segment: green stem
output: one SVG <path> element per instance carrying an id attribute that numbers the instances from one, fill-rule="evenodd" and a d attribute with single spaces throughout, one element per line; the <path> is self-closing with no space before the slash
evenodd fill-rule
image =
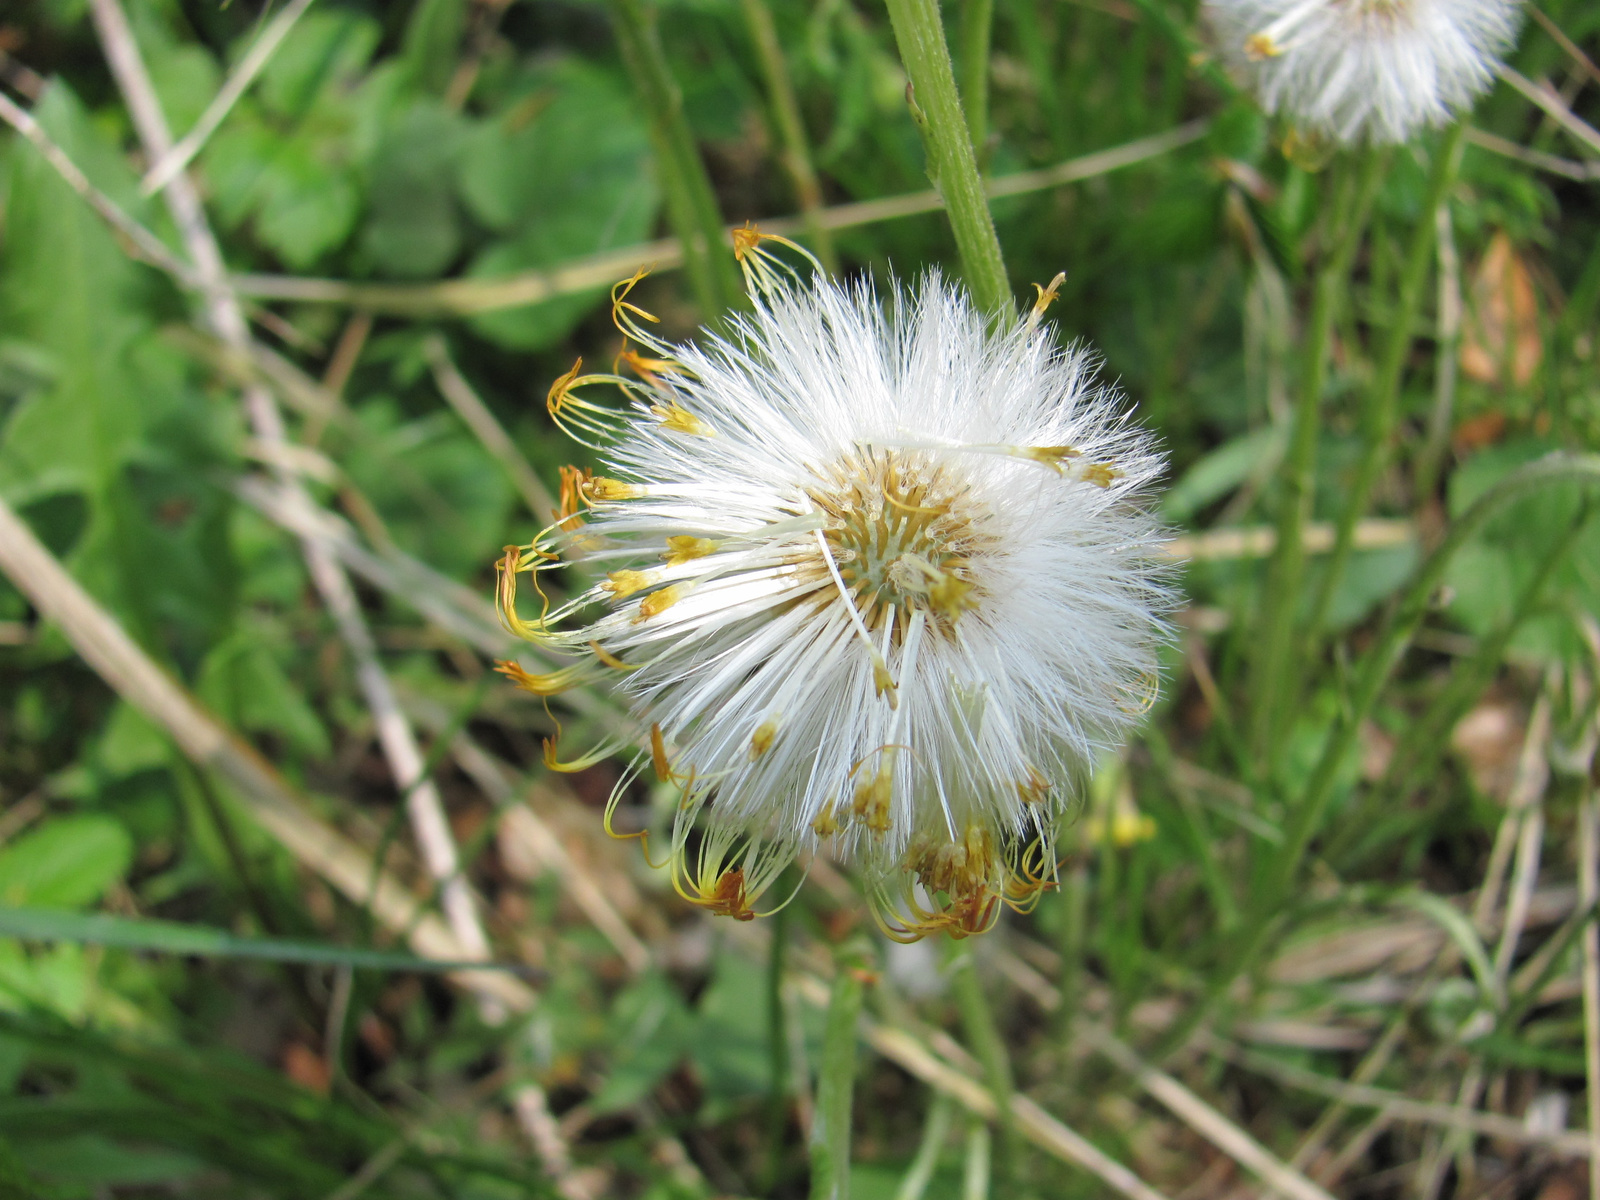
<path id="1" fill-rule="evenodd" d="M 963 0 L 961 19 L 961 76 L 960 93 L 965 112 L 970 139 L 980 168 L 986 157 L 986 144 L 988 136 L 988 96 L 989 64 L 994 8 L 994 0 Z"/>
<path id="2" fill-rule="evenodd" d="M 786 905 L 779 909 L 770 923 L 771 935 L 767 976 L 767 1029 L 770 1076 L 768 1122 L 768 1137 L 765 1191 L 770 1193 L 781 1179 L 789 1113 L 790 1058 L 784 992 L 792 906 Z"/>
<path id="3" fill-rule="evenodd" d="M 1305 562 L 1303 531 L 1310 518 L 1321 398 L 1333 326 L 1380 175 L 1381 157 L 1369 149 L 1337 185 L 1333 207 L 1330 249 L 1317 274 L 1303 350 L 1299 388 L 1293 413 L 1276 528 L 1277 538 L 1265 589 L 1262 642 L 1255 664 L 1253 725 L 1254 743 L 1259 756 L 1269 764 L 1277 758 L 1273 750 L 1284 721 L 1297 611 Z"/>
<path id="4" fill-rule="evenodd" d="M 742 10 L 758 59 L 782 150 L 782 160 L 792 182 L 807 236 L 817 257 L 829 274 L 837 273 L 838 266 L 831 233 L 820 219 L 823 202 L 822 190 L 812 162 L 810 148 L 799 106 L 770 9 L 765 0 L 742 0 Z"/>
<path id="5" fill-rule="evenodd" d="M 915 1156 L 895 1195 L 895 1200 L 921 1200 L 936 1170 L 949 1130 L 954 1110 L 954 1102 L 946 1093 L 938 1092 L 932 1096 L 926 1118 L 922 1138 Z"/>
<path id="6" fill-rule="evenodd" d="M 683 245 L 686 274 L 707 320 L 716 320 L 725 311 L 743 303 L 735 261 L 725 241 L 724 229 L 712 186 L 683 110 L 682 96 L 670 72 L 660 40 L 654 5 L 647 0 L 609 0 L 612 22 L 625 65 L 649 117 L 650 136 L 662 178 L 670 219 Z"/>
<path id="7" fill-rule="evenodd" d="M 809 1200 L 848 1200 L 850 1166 L 852 1105 L 857 1055 L 858 1021 L 863 1001 L 865 956 L 859 947 L 852 946 L 836 954 L 836 972 L 828 1008 L 821 1061 L 819 1069 L 810 1144 L 811 1175 Z"/>
<path id="8" fill-rule="evenodd" d="M 1001 1195 L 1010 1195 L 1017 1164 L 1017 1141 L 1011 1103 L 1014 1086 L 1006 1045 L 983 990 L 983 985 L 969 944 L 953 943 L 950 966 L 954 994 L 969 1045 L 982 1066 L 987 1085 L 995 1101 L 998 1142 L 994 1156 L 994 1177 Z"/>
<path id="9" fill-rule="evenodd" d="M 892 25 L 909 82 L 911 108 L 924 142 L 930 178 L 943 199 L 973 300 L 980 311 L 1009 321 L 1016 309 L 1000 246 L 977 167 L 936 0 L 886 0 Z"/>
<path id="10" fill-rule="evenodd" d="M 1400 277 L 1396 308 L 1391 315 L 1376 374 L 1363 411 L 1363 454 L 1338 522 L 1334 546 L 1321 577 L 1305 632 L 1305 650 L 1310 651 L 1314 646 L 1351 551 L 1355 526 L 1364 512 L 1375 483 L 1387 461 L 1389 445 L 1398 424 L 1400 384 L 1412 345 L 1424 283 L 1437 239 L 1436 212 L 1445 202 L 1457 175 L 1463 149 L 1465 122 L 1452 126 L 1435 153 L 1423 209 L 1412 231 Z"/>
<path id="11" fill-rule="evenodd" d="M 1081 860 L 1071 866 L 1062 879 L 1061 890 L 1060 970 L 1058 980 L 1060 1003 L 1057 1013 L 1057 1037 L 1064 1051 L 1070 1051 L 1075 1017 L 1080 1008 L 1083 985 L 1083 964 L 1085 956 L 1089 883 L 1086 864 Z M 1069 1053 L 1066 1060 L 1069 1064 L 1075 1061 Z"/>
<path id="12" fill-rule="evenodd" d="M 1162 1041 L 1163 1054 L 1179 1049 L 1240 977 L 1252 969 L 1269 941 L 1272 928 L 1284 908 L 1307 851 L 1320 825 L 1344 762 L 1355 746 L 1360 729 L 1428 610 L 1448 566 L 1462 546 L 1507 503 L 1534 489 L 1564 482 L 1600 487 L 1600 456 L 1554 453 L 1503 476 L 1453 524 L 1444 540 L 1414 576 L 1398 606 L 1390 614 L 1361 663 L 1347 708 L 1339 714 L 1300 798 L 1287 815 L 1283 843 L 1274 849 L 1271 870 L 1244 928 L 1230 938 L 1230 954 L 1208 980 L 1205 992 Z"/>

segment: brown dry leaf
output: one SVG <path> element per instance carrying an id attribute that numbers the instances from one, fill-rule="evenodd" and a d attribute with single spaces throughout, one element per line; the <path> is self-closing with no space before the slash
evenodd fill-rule
<path id="1" fill-rule="evenodd" d="M 323 1095 L 327 1095 L 331 1081 L 331 1072 L 327 1063 L 318 1053 L 299 1041 L 292 1041 L 285 1046 L 283 1053 L 283 1069 L 286 1076 L 304 1088 Z"/>
<path id="2" fill-rule="evenodd" d="M 1494 235 L 1474 274 L 1460 349 L 1460 367 L 1468 377 L 1481 383 L 1525 385 L 1531 380 L 1542 359 L 1538 302 L 1531 275 L 1504 232 Z"/>
<path id="3" fill-rule="evenodd" d="M 1523 739 L 1522 717 L 1513 706 L 1505 702 L 1486 701 L 1475 707 L 1458 723 L 1451 737 L 1451 745 L 1466 763 L 1477 787 L 1486 794 L 1500 798 L 1506 797 L 1514 777 Z"/>
<path id="4" fill-rule="evenodd" d="M 1463 421 L 1457 426 L 1452 437 L 1452 444 L 1459 454 L 1498 443 L 1504 435 L 1507 423 L 1505 413 L 1498 411 L 1489 411 Z"/>

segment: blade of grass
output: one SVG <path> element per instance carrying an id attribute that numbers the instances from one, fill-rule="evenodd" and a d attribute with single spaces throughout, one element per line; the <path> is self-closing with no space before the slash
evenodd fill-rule
<path id="1" fill-rule="evenodd" d="M 0 906 L 0 935 L 36 942 L 89 944 L 188 957 L 250 959 L 307 965 L 330 965 L 372 970 L 447 973 L 469 969 L 502 971 L 530 979 L 542 979 L 546 972 L 522 964 L 420 957 L 404 953 L 329 945 L 292 939 L 264 937 L 242 937 L 220 929 L 155 919 L 123 917 L 109 914 Z"/>
<path id="2" fill-rule="evenodd" d="M 818 259 L 829 274 L 837 274 L 838 266 L 831 233 L 820 219 L 823 203 L 822 189 L 815 170 L 803 120 L 770 7 L 765 0 L 741 0 L 741 6 L 765 85 L 769 104 L 782 148 L 781 159 L 790 177 L 805 232 Z"/>
<path id="3" fill-rule="evenodd" d="M 1252 663 L 1252 738 L 1259 760 L 1268 765 L 1276 761 L 1291 688 L 1290 676 L 1305 560 L 1304 531 L 1310 519 L 1320 413 L 1326 366 L 1335 320 L 1345 296 L 1348 279 L 1381 173 L 1382 156 L 1369 148 L 1354 160 L 1344 160 L 1330 211 L 1329 248 L 1317 274 L 1302 348 L 1299 387 L 1293 412 L 1276 525 L 1276 542 L 1266 581 L 1261 622 L 1262 635 Z"/>
<path id="4" fill-rule="evenodd" d="M 996 1100 L 998 1143 L 993 1159 L 995 1183 L 1002 1195 L 1011 1194 L 1018 1167 L 1018 1147 L 1012 1105 L 1014 1082 L 1006 1044 L 986 995 L 970 942 L 953 942 L 948 972 L 969 1046 L 982 1066 L 990 1094 Z"/>
<path id="5" fill-rule="evenodd" d="M 858 946 L 852 945 L 837 952 L 835 977 L 827 1009 L 827 1019 L 816 1087 L 816 1101 L 810 1141 L 811 1176 L 809 1195 L 812 1200 L 849 1200 L 852 1131 L 852 1111 L 857 1059 L 858 1025 L 864 992 L 865 957 Z"/>
<path id="6" fill-rule="evenodd" d="M 333 828 L 309 814 L 306 804 L 268 763 L 234 735 L 145 654 L 106 610 L 100 606 L 45 548 L 5 502 L 0 499 L 0 568 L 46 619 L 54 622 L 85 661 L 124 699 L 164 731 L 196 765 L 225 779 L 251 816 L 301 862 L 358 905 L 369 900 L 370 857 Z M 405 930 L 413 950 L 425 957 L 450 960 L 470 958 L 451 929 L 434 914 L 417 915 L 417 902 L 393 876 L 381 875 L 370 891 L 370 909 L 381 925 L 392 931 Z M 456 976 L 465 986 L 516 1012 L 533 1007 L 535 995 L 519 982 L 491 972 Z"/>
<path id="7" fill-rule="evenodd" d="M 1286 815 L 1284 845 L 1273 848 L 1269 874 L 1241 931 L 1230 939 L 1224 960 L 1211 971 L 1204 992 L 1169 1032 L 1162 1046 L 1165 1054 L 1182 1045 L 1239 978 L 1252 968 L 1266 947 L 1274 924 L 1281 914 L 1309 847 L 1319 830 L 1344 760 L 1354 747 L 1359 730 L 1430 607 L 1435 592 L 1456 552 L 1504 505 L 1530 491 L 1555 483 L 1574 482 L 1584 486 L 1600 486 L 1600 456 L 1557 453 L 1525 465 L 1501 478 L 1454 523 L 1442 543 L 1418 569 L 1359 665 L 1348 707 L 1339 715 L 1301 794 Z"/>
<path id="8" fill-rule="evenodd" d="M 692 288 L 706 321 L 717 321 L 724 312 L 741 304 L 742 296 L 729 243 L 725 239 L 715 194 L 683 110 L 682 96 L 668 66 L 660 39 L 656 9 L 650 0 L 609 0 L 608 4 L 622 57 L 645 111 L 672 222 L 678 235 Z"/>
<path id="9" fill-rule="evenodd" d="M 1388 461 L 1390 444 L 1399 423 L 1399 394 L 1420 311 L 1424 282 L 1439 236 L 1435 216 L 1445 205 L 1458 173 L 1462 155 L 1465 124 L 1459 121 L 1448 130 L 1434 152 L 1421 214 L 1411 232 L 1399 280 L 1394 308 L 1390 312 L 1374 379 L 1365 396 L 1362 415 L 1362 452 L 1354 481 L 1349 486 L 1338 523 L 1335 543 L 1312 600 L 1301 645 L 1301 662 L 1313 653 L 1351 552 L 1353 529 L 1363 516 L 1376 481 Z"/>
<path id="10" fill-rule="evenodd" d="M 961 11 L 960 55 L 961 63 L 960 95 L 965 112 L 970 139 L 980 168 L 987 157 L 990 53 L 995 0 L 963 0 Z"/>

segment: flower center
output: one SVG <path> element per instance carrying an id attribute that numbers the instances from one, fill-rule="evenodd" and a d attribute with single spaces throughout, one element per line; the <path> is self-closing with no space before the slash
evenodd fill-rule
<path id="1" fill-rule="evenodd" d="M 935 628 L 949 628 L 964 610 L 976 608 L 984 594 L 972 566 L 987 541 L 979 531 L 983 523 L 966 492 L 942 465 L 893 451 L 869 452 L 838 461 L 826 474 L 827 483 L 808 492 L 811 502 L 829 518 L 823 534 L 841 577 L 868 629 L 879 629 L 893 610 L 898 618 L 894 636 L 900 637 L 914 608 L 928 612 Z"/>

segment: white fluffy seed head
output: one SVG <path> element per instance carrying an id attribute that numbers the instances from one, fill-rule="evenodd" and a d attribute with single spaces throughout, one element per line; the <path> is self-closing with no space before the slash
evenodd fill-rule
<path id="1" fill-rule="evenodd" d="M 1520 0 L 1206 0 L 1204 8 L 1223 53 L 1245 78 L 1265 109 L 1292 121 L 1300 130 L 1344 143 L 1401 143 L 1423 127 L 1445 124 L 1491 86 L 1502 56 L 1513 44 L 1520 21 Z"/>
<path id="2" fill-rule="evenodd" d="M 607 459 L 606 478 L 586 484 L 586 523 L 557 535 L 608 574 L 605 581 L 536 628 L 514 618 L 536 640 L 599 650 L 638 716 L 655 731 L 657 767 L 683 788 L 672 850 L 680 892 L 717 912 L 742 917 L 782 866 L 826 842 L 861 865 L 888 931 L 910 938 L 938 928 L 960 935 L 988 927 L 1002 902 L 1027 905 L 1049 881 L 1052 833 L 1090 762 L 1124 739 L 1154 695 L 1157 650 L 1173 598 L 1163 565 L 1163 533 L 1144 504 L 1164 462 L 1115 389 L 1096 383 L 1090 353 L 1056 348 L 1051 331 L 1031 323 L 993 334 L 962 292 L 931 275 L 913 294 L 894 290 L 886 313 L 870 286 L 826 283 L 771 289 L 729 334 L 657 361 Z M 554 625 L 598 604 L 600 615 L 563 634 Z M 505 571 L 540 569 L 534 547 Z"/>

